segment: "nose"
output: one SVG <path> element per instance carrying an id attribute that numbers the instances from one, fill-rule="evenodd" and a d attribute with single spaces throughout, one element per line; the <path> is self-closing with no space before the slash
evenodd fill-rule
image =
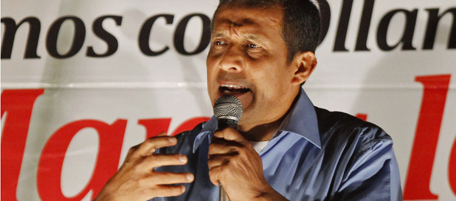
<path id="1" fill-rule="evenodd" d="M 225 52 L 220 62 L 220 68 L 226 71 L 234 73 L 236 72 L 240 72 L 244 69 L 244 64 L 243 51 L 235 46 L 230 46 Z"/>

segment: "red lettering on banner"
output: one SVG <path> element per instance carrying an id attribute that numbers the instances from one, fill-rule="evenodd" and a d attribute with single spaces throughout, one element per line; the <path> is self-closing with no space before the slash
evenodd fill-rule
<path id="1" fill-rule="evenodd" d="M 159 119 L 142 119 L 138 120 L 138 124 L 143 125 L 146 129 L 146 139 L 157 136 L 159 134 L 162 132 L 167 132 L 171 121 L 171 118 L 161 118 Z"/>
<path id="2" fill-rule="evenodd" d="M 156 136 L 162 132 L 166 132 L 168 131 L 171 120 L 171 118 L 164 118 L 160 119 L 142 119 L 138 120 L 138 124 L 143 125 L 146 129 L 146 138 L 150 138 Z M 176 135 L 184 131 L 191 130 L 197 125 L 203 122 L 207 121 L 211 118 L 205 117 L 196 117 L 186 121 L 177 127 L 176 130 L 170 135 Z"/>
<path id="3" fill-rule="evenodd" d="M 356 117 L 365 121 L 367 121 L 367 114 L 359 113 L 358 114 L 357 112 Z"/>
<path id="4" fill-rule="evenodd" d="M 455 142 L 454 141 L 453 146 L 450 154 L 449 163 L 449 177 L 448 175 L 450 186 L 454 194 L 456 195 L 456 139 Z"/>
<path id="5" fill-rule="evenodd" d="M 429 188 L 431 176 L 441 124 L 451 75 L 430 75 L 428 76 L 417 76 L 415 81 L 422 83 L 424 87 L 424 91 L 416 132 L 409 165 L 408 173 L 406 178 L 403 196 L 404 200 L 437 200 L 438 196 L 430 192 Z"/>
<path id="6" fill-rule="evenodd" d="M 178 134 L 184 131 L 191 130 L 196 126 L 201 123 L 209 120 L 211 118 L 205 117 L 196 117 L 191 119 L 190 119 L 186 121 L 180 125 L 176 129 L 172 134 L 173 136 Z"/>
<path id="7" fill-rule="evenodd" d="M 37 185 L 39 195 L 42 200 L 67 200 L 78 201 L 85 197 L 90 190 L 93 190 L 92 199 L 96 197 L 104 185 L 117 170 L 120 158 L 121 150 L 127 122 L 127 120 L 122 119 L 118 119 L 112 125 L 96 120 L 81 120 L 72 122 L 65 125 L 59 129 L 51 136 L 43 149 L 38 166 Z M 69 198 L 64 196 L 61 190 L 61 177 L 62 167 L 67 150 L 70 143 L 73 138 L 80 130 L 86 128 L 92 128 L 96 130 L 99 137 L 99 150 L 92 177 L 84 189 L 76 196 Z"/>
<path id="8" fill-rule="evenodd" d="M 1 95 L 1 117 L 4 118 L 4 114 L 7 114 L 4 123 L 1 139 L 1 161 L 2 165 L 1 172 L 1 200 L 17 200 L 16 197 L 17 184 L 19 177 L 27 138 L 31 115 L 34 103 L 36 101 L 37 97 L 44 93 L 44 89 L 36 89 L 26 90 L 23 89 L 19 90 L 4 90 Z"/>

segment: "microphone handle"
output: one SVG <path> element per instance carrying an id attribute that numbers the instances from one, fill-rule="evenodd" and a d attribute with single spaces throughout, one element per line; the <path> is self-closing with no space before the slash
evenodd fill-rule
<path id="1" fill-rule="evenodd" d="M 219 185 L 220 189 L 219 194 L 219 201 L 229 201 L 228 196 L 226 194 L 224 189 L 222 185 Z"/>
<path id="2" fill-rule="evenodd" d="M 233 127 L 231 128 L 237 129 L 237 125 L 238 121 L 227 119 L 219 119 L 218 122 L 218 130 L 220 130 L 224 129 L 228 127 Z M 222 185 L 220 183 L 219 188 L 220 188 L 219 195 L 219 201 L 229 201 L 229 199 Z"/>

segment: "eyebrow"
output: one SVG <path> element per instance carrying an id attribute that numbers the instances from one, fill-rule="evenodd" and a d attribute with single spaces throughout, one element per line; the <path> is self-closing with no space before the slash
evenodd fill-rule
<path id="1" fill-rule="evenodd" d="M 237 22 L 235 22 L 229 19 L 221 19 L 220 23 L 233 24 L 235 26 L 239 26 L 248 25 L 257 24 L 253 19 L 249 18 L 242 18 L 241 20 L 237 20 Z"/>
<path id="2" fill-rule="evenodd" d="M 255 34 L 249 34 L 244 38 L 247 38 L 249 40 L 255 40 L 260 38 L 259 35 Z"/>
<path id="3" fill-rule="evenodd" d="M 223 24 L 231 24 L 235 26 L 236 27 L 246 25 L 258 24 L 252 19 L 250 18 L 244 18 L 240 20 L 242 22 L 240 23 L 231 21 L 233 20 L 225 19 L 221 19 L 220 23 Z M 254 39 L 258 39 L 260 37 L 256 34 L 248 34 L 245 38 L 252 40 Z M 215 32 L 214 35 L 216 37 L 222 37 L 224 36 L 223 31 L 221 32 Z"/>
<path id="4" fill-rule="evenodd" d="M 220 33 L 216 33 L 215 36 L 216 37 L 223 37 L 225 35 L 223 33 L 219 32 Z"/>
<path id="5" fill-rule="evenodd" d="M 249 40 L 256 40 L 260 38 L 261 37 L 257 34 L 248 34 L 245 36 L 243 37 Z M 222 33 L 224 32 L 217 32 L 219 33 L 215 33 L 214 37 L 223 37 L 226 35 Z"/>
<path id="6" fill-rule="evenodd" d="M 251 18 L 243 18 L 239 20 L 236 20 L 236 22 L 226 18 L 222 18 L 221 20 L 220 18 L 220 24 L 229 24 L 234 26 L 237 27 L 245 25 L 254 25 L 258 23 L 253 19 Z M 250 40 L 256 40 L 261 39 L 260 35 L 251 33 L 244 35 L 244 37 L 245 39 Z M 224 31 L 218 31 L 214 32 L 214 37 L 223 37 L 225 36 Z"/>

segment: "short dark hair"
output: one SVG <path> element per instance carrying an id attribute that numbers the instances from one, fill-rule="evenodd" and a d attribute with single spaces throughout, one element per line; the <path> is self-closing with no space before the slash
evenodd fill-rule
<path id="1" fill-rule="evenodd" d="M 320 28 L 320 15 L 316 5 L 308 0 L 221 0 L 214 14 L 214 20 L 217 12 L 222 6 L 228 6 L 254 8 L 266 8 L 278 5 L 284 8 L 283 17 L 282 34 L 287 47 L 287 58 L 288 62 L 291 62 L 296 54 L 309 51 L 315 52 L 318 43 Z M 210 28 L 213 29 L 213 21 Z"/>

